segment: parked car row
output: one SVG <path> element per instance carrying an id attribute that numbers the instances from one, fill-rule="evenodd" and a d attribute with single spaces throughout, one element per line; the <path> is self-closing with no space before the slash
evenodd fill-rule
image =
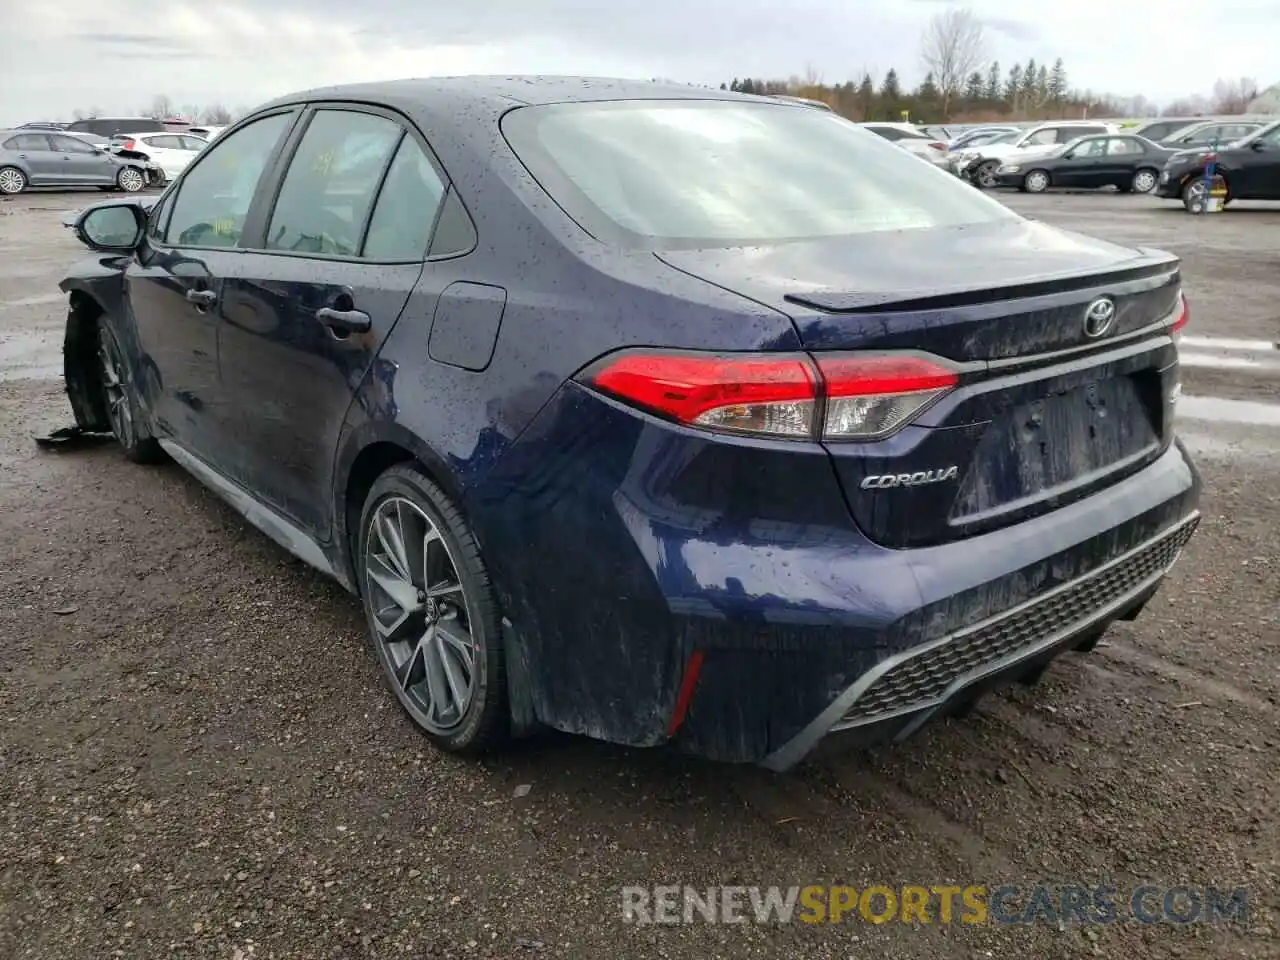
<path id="1" fill-rule="evenodd" d="M 65 187 L 88 186 L 135 191 L 148 186 L 160 186 L 178 176 L 223 128 L 215 126 L 178 128 L 175 121 L 162 121 L 145 118 L 97 118 L 60 125 L 53 122 L 32 122 L 10 131 L 0 131 L 0 194 L 16 194 L 30 187 Z"/>

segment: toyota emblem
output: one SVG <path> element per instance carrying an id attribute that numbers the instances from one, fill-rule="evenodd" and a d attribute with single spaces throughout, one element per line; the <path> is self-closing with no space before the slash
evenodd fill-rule
<path id="1" fill-rule="evenodd" d="M 1112 299 L 1104 297 L 1091 302 L 1086 311 L 1084 321 L 1084 332 L 1090 338 L 1098 338 L 1107 334 L 1111 329 L 1114 323 L 1116 312 L 1116 306 Z"/>

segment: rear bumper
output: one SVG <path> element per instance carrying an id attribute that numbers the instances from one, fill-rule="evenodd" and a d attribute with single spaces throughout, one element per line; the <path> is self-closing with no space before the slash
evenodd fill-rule
<path id="1" fill-rule="evenodd" d="M 1155 588 L 1174 558 L 1193 527 L 1201 488 L 1197 471 L 1177 441 L 1140 472 L 1057 510 L 1004 528 L 935 546 L 896 550 L 876 545 L 855 528 L 826 453 L 797 443 L 775 457 L 766 443 L 717 439 L 654 421 L 573 388 L 554 400 L 468 501 L 509 626 L 509 672 L 516 719 L 633 746 L 670 746 L 701 757 L 785 769 L 801 760 L 830 734 L 871 740 L 903 736 L 974 688 L 1078 643 L 1079 637 L 1123 615 Z M 700 664 L 685 716 L 673 724 L 691 662 Z"/>
<path id="2" fill-rule="evenodd" d="M 1133 615 L 1151 598 L 1197 527 L 1200 514 L 1194 513 L 1124 554 L 1075 579 L 959 631 L 889 657 L 861 676 L 794 738 L 764 759 L 764 766 L 783 771 L 808 755 L 825 737 L 838 734 L 846 746 L 851 740 L 861 745 L 908 738 L 935 715 L 985 689 L 1020 676 L 1092 638 L 1114 620 Z"/>

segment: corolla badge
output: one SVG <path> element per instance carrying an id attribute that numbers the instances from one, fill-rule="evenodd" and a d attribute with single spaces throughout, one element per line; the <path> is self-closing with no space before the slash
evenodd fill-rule
<path id="1" fill-rule="evenodd" d="M 910 473 L 875 475 L 868 476 L 859 484 L 862 489 L 879 489 L 903 487 L 912 487 L 942 482 L 956 479 L 958 475 L 958 467 L 953 465 L 944 468 Z"/>
<path id="2" fill-rule="evenodd" d="M 1102 337 L 1110 331 L 1114 323 L 1116 314 L 1116 306 L 1113 300 L 1107 297 L 1102 297 L 1091 302 L 1086 311 L 1084 321 L 1084 330 L 1087 337 L 1094 338 Z"/>

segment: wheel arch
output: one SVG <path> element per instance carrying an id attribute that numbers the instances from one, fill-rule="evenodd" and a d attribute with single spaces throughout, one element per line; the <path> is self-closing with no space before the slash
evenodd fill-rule
<path id="1" fill-rule="evenodd" d="M 399 464 L 412 463 L 443 490 L 465 516 L 457 479 L 444 458 L 418 436 L 399 424 L 382 421 L 368 423 L 352 431 L 341 446 L 335 478 L 333 511 L 335 534 L 332 542 L 341 563 L 359 593 L 355 559 L 355 538 L 364 501 L 377 478 L 389 468 Z"/>
<path id="2" fill-rule="evenodd" d="M 69 307 L 64 335 L 63 360 L 65 387 L 77 426 L 86 431 L 110 430 L 110 423 L 103 398 L 101 374 L 97 360 L 99 322 L 106 309 L 91 289 L 79 281 L 64 281 L 63 289 L 69 291 Z"/>

